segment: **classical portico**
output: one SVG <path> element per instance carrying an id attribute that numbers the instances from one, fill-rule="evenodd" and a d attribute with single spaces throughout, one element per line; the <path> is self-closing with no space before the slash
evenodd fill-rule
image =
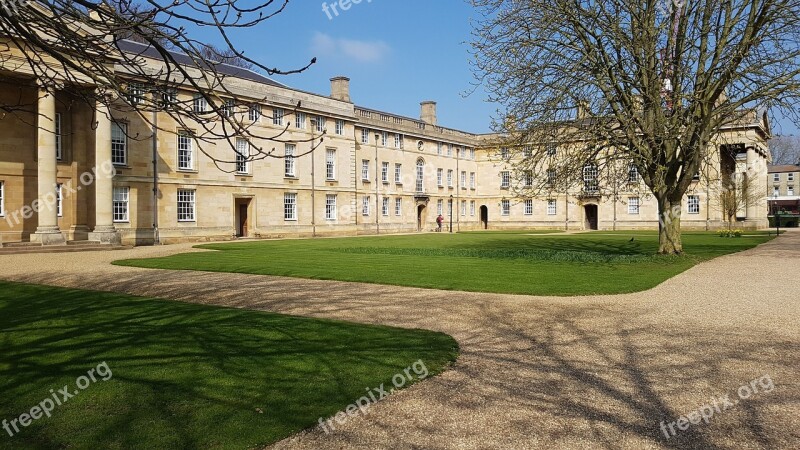
<path id="1" fill-rule="evenodd" d="M 37 225 L 35 233 L 31 234 L 30 241 L 44 245 L 62 245 L 66 243 L 66 230 L 60 229 L 58 221 L 58 154 L 56 120 L 56 87 L 39 87 L 37 106 L 37 197 L 29 207 L 37 214 Z M 61 204 L 66 203 L 66 197 L 88 187 L 81 184 L 87 180 L 92 181 L 95 195 L 95 228 L 88 236 L 88 240 L 105 243 L 120 244 L 120 237 L 113 225 L 112 204 L 114 167 L 111 160 L 111 119 L 107 106 L 99 100 L 94 108 L 94 165 L 91 176 L 79 174 L 79 182 L 61 189 Z"/>

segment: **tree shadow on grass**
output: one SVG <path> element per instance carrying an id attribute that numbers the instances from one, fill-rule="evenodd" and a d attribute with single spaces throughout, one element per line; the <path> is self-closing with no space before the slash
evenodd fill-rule
<path id="1" fill-rule="evenodd" d="M 431 374 L 442 370 L 455 354 L 455 341 L 443 334 L 351 324 L 91 292 L 1 283 L 0 306 L 0 389 L 4 394 L 0 402 L 0 418 L 13 419 L 50 396 L 49 390 L 69 385 L 69 392 L 76 390 L 76 379 L 105 361 L 114 376 L 97 382 L 56 409 L 51 418 L 42 418 L 15 436 L 0 436 L 0 448 L 114 447 L 123 448 L 248 448 L 280 439 L 315 423 L 318 417 L 327 417 L 364 395 L 364 387 L 376 387 L 421 358 L 427 361 Z"/>

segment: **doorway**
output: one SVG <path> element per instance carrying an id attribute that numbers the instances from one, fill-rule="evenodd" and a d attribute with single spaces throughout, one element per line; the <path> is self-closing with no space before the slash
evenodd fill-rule
<path id="1" fill-rule="evenodd" d="M 426 206 L 424 205 L 419 205 L 418 204 L 417 209 L 418 232 L 424 231 L 425 223 L 425 214 Z"/>
<path id="2" fill-rule="evenodd" d="M 585 228 L 589 230 L 598 230 L 598 205 L 584 205 L 585 215 Z"/>
<path id="3" fill-rule="evenodd" d="M 235 199 L 235 219 L 237 227 L 236 236 L 240 238 L 250 236 L 250 216 L 249 211 L 251 200 L 249 199 Z"/>
<path id="4" fill-rule="evenodd" d="M 488 208 L 485 204 L 480 207 L 480 218 L 482 227 L 486 230 L 488 230 L 488 221 L 489 213 Z"/>

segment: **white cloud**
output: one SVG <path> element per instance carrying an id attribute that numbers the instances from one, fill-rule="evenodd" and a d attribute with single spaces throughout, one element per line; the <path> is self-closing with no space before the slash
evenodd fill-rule
<path id="1" fill-rule="evenodd" d="M 380 62 L 390 51 L 389 45 L 382 41 L 364 41 L 342 38 L 335 38 L 321 32 L 317 32 L 312 39 L 312 50 L 317 57 L 321 58 L 332 57 L 345 58 L 359 62 L 365 63 Z"/>

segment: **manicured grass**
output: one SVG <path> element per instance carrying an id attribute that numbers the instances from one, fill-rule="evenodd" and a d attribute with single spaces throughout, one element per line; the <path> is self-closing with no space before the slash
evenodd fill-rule
<path id="1" fill-rule="evenodd" d="M 268 444 L 316 424 L 319 417 L 328 417 L 365 395 L 366 389 L 390 384 L 393 376 L 421 359 L 431 375 L 441 372 L 457 355 L 457 345 L 451 337 L 428 331 L 388 328 L 133 297 L 125 295 L 0 282 L 0 420 L 12 421 L 66 385 L 75 391 L 77 378 L 105 361 L 112 375 L 106 382 L 98 379 L 79 394 L 12 437 L 0 428 L 0 448 L 95 448 L 100 449 L 157 448 L 196 448 L 247 449 Z"/>
<path id="2" fill-rule="evenodd" d="M 721 238 L 713 233 L 684 233 L 685 256 L 655 256 L 658 245 L 657 234 L 652 232 L 587 233 L 574 235 L 532 235 L 528 232 L 494 233 L 435 234 L 308 240 L 268 241 L 204 245 L 199 247 L 219 251 L 200 254 L 183 254 L 157 259 L 119 261 L 115 264 L 150 268 L 230 272 L 363 282 L 465 291 L 564 296 L 575 295 L 628 293 L 649 289 L 702 261 L 722 255 L 747 249 L 771 239 L 766 233 L 740 238 Z"/>

